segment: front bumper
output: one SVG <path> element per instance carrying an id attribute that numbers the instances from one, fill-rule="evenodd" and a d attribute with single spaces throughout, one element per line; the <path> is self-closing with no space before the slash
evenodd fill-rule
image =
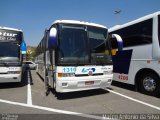
<path id="1" fill-rule="evenodd" d="M 0 78 L 0 83 L 4 83 L 13 82 L 21 82 L 21 75 L 19 74 L 9 74 L 5 75 L 7 74 L 2 75 L 1 73 Z"/>
<path id="2" fill-rule="evenodd" d="M 96 77 L 95 76 L 81 77 L 71 77 L 59 78 L 61 79 L 57 78 L 56 85 L 56 92 L 62 93 L 67 92 L 80 91 L 87 90 L 96 89 L 109 87 L 111 85 L 113 77 L 112 73 L 111 75 L 104 75 Z"/>

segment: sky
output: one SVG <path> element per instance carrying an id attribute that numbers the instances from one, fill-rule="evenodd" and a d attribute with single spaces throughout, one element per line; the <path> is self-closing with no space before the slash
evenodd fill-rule
<path id="1" fill-rule="evenodd" d="M 114 26 L 118 24 L 119 25 L 136 19 L 155 12 L 160 11 L 160 0 L 0 0 L 0 26 L 20 29 L 23 31 L 24 35 L 24 39 L 27 45 L 34 46 L 36 47 L 38 45 L 44 34 L 44 29 L 49 28 L 52 23 L 56 20 L 60 20 L 64 19 L 71 20 L 77 20 L 96 23 L 101 24 L 108 27 L 109 28 Z M 113 13 L 117 10 L 123 11 L 119 14 L 115 14 Z"/>

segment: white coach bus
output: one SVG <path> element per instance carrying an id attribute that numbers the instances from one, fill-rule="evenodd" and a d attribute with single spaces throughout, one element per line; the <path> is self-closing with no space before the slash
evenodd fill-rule
<path id="1" fill-rule="evenodd" d="M 55 91 L 59 93 L 75 91 L 87 90 L 91 89 L 104 88 L 110 85 L 112 81 L 113 73 L 112 74 L 113 68 L 111 54 L 109 46 L 108 35 L 108 29 L 104 26 L 98 24 L 78 21 L 72 20 L 56 20 L 51 26 L 48 30 L 45 30 L 44 37 L 40 42 L 36 50 L 37 55 L 35 60 L 38 65 L 37 67 L 37 71 L 44 80 L 46 91 L 50 87 L 55 89 Z"/>
<path id="2" fill-rule="evenodd" d="M 109 29 L 109 34 L 118 34 L 122 37 L 123 41 L 123 50 L 121 51 L 116 51 L 115 47 L 117 46 L 117 42 L 112 41 L 112 48 L 114 71 L 113 69 L 114 75 L 114 80 L 125 83 L 133 85 L 135 85 L 138 90 L 146 94 L 152 95 L 156 95 L 160 93 L 160 12 L 156 12 L 156 13 L 151 14 L 138 19 L 127 23 L 122 25 L 118 25 L 114 27 Z"/>
<path id="3" fill-rule="evenodd" d="M 25 43 L 23 39 L 23 32 L 20 30 L 12 28 L 4 27 L 0 27 L 0 83 L 15 82 L 21 82 L 22 72 L 22 59 L 23 61 L 22 53 L 23 55 L 26 51 L 26 47 Z"/>

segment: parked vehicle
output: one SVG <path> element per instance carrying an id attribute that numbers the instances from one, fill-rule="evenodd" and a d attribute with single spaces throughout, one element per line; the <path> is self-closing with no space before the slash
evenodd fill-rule
<path id="1" fill-rule="evenodd" d="M 109 34 L 118 34 L 122 37 L 123 41 L 123 50 L 119 52 L 119 51 L 116 50 L 116 39 L 114 42 L 112 39 L 112 47 L 113 71 L 114 73 L 113 78 L 116 81 L 133 85 L 135 85 L 137 90 L 138 90 L 143 93 L 151 95 L 156 95 L 160 94 L 160 41 L 160 11 L 143 17 L 133 21 L 127 23 L 123 25 L 119 25 L 109 29 Z"/>
<path id="2" fill-rule="evenodd" d="M 49 29 L 44 32 L 44 36 L 38 46 L 36 50 L 36 56 L 35 60 L 38 64 L 37 65 L 37 71 L 40 76 L 44 79 L 45 83 L 46 91 L 49 88 L 54 88 L 56 92 L 61 93 L 67 92 L 87 90 L 91 89 L 104 88 L 111 85 L 113 75 L 112 70 L 113 70 L 112 59 L 110 50 L 109 46 L 108 33 L 108 29 L 104 26 L 98 24 L 78 21 L 68 20 L 56 20 L 53 24 Z"/>
<path id="3" fill-rule="evenodd" d="M 33 61 L 24 61 L 23 63 L 23 67 L 25 67 L 27 69 L 35 70 L 37 66 Z"/>
<path id="4" fill-rule="evenodd" d="M 0 83 L 15 82 L 21 82 L 21 78 L 23 73 L 22 64 L 23 58 L 23 54 L 27 53 L 26 52 L 26 45 L 23 38 L 23 31 L 18 29 L 6 27 L 0 27 Z"/>

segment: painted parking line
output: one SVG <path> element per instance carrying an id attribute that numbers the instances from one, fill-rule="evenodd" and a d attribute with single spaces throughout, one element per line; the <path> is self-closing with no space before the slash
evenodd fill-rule
<path id="1" fill-rule="evenodd" d="M 138 100 L 128 96 L 122 94 L 114 91 L 106 88 L 107 89 L 103 89 L 109 91 L 110 92 L 125 98 L 130 100 L 144 105 L 152 108 L 160 111 L 160 107 L 155 106 L 151 104 Z"/>
<path id="2" fill-rule="evenodd" d="M 103 115 L 102 117 L 98 116 L 92 115 L 81 113 L 69 111 L 62 110 L 51 108 L 44 107 L 40 106 L 33 105 L 29 104 L 31 105 L 28 104 L 15 102 L 1 99 L 0 100 L 1 103 L 5 103 L 9 104 L 14 105 L 25 107 L 32 108 L 36 109 L 43 110 L 55 113 L 65 114 L 78 116 L 81 117 L 89 118 L 101 120 L 103 119 Z M 105 120 L 109 119 L 107 120 L 111 119 L 109 118 L 105 118 Z"/>
<path id="3" fill-rule="evenodd" d="M 31 86 L 31 80 L 29 71 L 27 71 L 28 75 L 27 73 L 28 80 L 27 91 L 27 103 L 28 105 L 32 105 L 32 99 Z"/>

